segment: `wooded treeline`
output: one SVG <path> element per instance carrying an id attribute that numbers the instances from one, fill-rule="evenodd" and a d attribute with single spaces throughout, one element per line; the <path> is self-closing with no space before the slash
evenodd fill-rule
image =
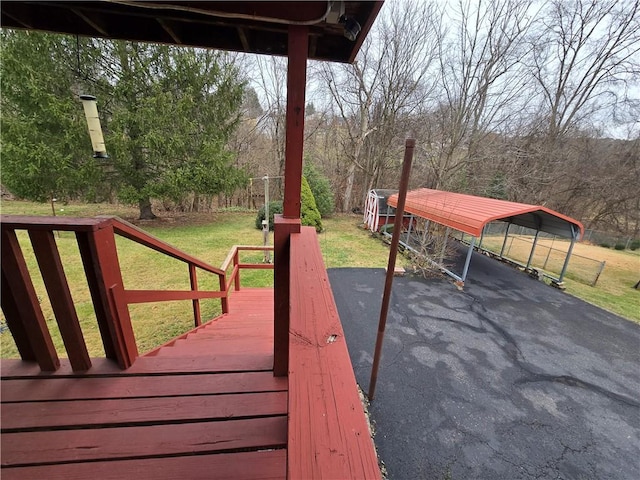
<path id="1" fill-rule="evenodd" d="M 340 212 L 362 207 L 367 190 L 397 186 L 404 139 L 410 135 L 418 141 L 411 184 L 544 205 L 582 220 L 587 227 L 638 236 L 640 225 L 640 123 L 640 1 L 592 0 L 399 1 L 387 0 L 354 65 L 309 63 L 304 159 L 329 179 Z M 66 39 L 67 73 L 60 72 L 66 62 L 44 63 L 48 73 L 46 99 L 55 95 L 67 98 L 54 122 L 70 143 L 85 135 L 79 106 L 69 93 L 82 87 L 99 97 L 108 148 L 113 159 L 111 167 L 101 167 L 100 174 L 128 178 L 130 171 L 156 175 L 150 183 L 120 180 L 100 183 L 102 189 L 115 189 L 123 199 L 165 198 L 188 207 L 199 197 L 224 194 L 228 203 L 250 205 L 245 182 L 249 177 L 280 176 L 284 165 L 284 137 L 286 94 L 286 59 L 139 45 L 115 43 L 57 36 Z M 10 75 L 6 37 L 20 34 L 4 32 L 2 49 L 3 184 L 12 189 L 4 168 L 14 126 L 7 124 L 6 83 L 25 81 Z M 53 151 L 27 144 L 15 151 L 15 158 L 52 156 Z M 88 139 L 82 139 L 83 165 L 69 173 L 81 177 L 93 162 L 87 157 Z M 213 74 L 215 79 L 196 94 L 191 77 Z M 127 58 L 141 74 L 126 81 Z M 66 164 L 54 154 L 55 170 Z M 43 118 L 30 120 L 42 129 Z M 163 161 L 150 162 L 151 152 Z M 163 68 L 153 62 L 167 58 Z M 189 59 L 175 60 L 171 55 L 183 55 Z M 118 162 L 127 163 L 129 170 L 119 168 Z M 26 75 L 35 75 L 35 62 Z M 96 67 L 88 59 L 97 54 Z M 201 158 L 192 168 L 190 158 Z"/>

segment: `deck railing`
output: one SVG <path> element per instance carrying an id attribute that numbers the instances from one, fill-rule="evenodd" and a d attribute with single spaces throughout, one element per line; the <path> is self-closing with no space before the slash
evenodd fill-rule
<path id="1" fill-rule="evenodd" d="M 221 269 L 226 275 L 230 266 L 234 265 L 231 274 L 227 275 L 227 282 L 225 286 L 225 291 L 230 291 L 232 283 L 235 290 L 240 290 L 241 286 L 240 277 L 240 269 L 274 269 L 273 263 L 240 263 L 240 251 L 261 251 L 265 252 L 274 250 L 274 246 L 257 246 L 235 245 L 232 248 L 221 266 Z"/>
<path id="2" fill-rule="evenodd" d="M 222 268 L 217 268 L 187 254 L 116 217 L 81 218 L 59 217 L 27 217 L 2 215 L 0 219 L 1 229 L 1 299 L 2 309 L 21 358 L 27 361 L 37 361 L 42 371 L 56 371 L 60 363 L 35 290 L 16 232 L 22 230 L 28 233 L 70 363 L 74 371 L 82 371 L 91 368 L 91 361 L 54 236 L 56 231 L 69 231 L 75 234 L 106 357 L 115 361 L 125 370 L 139 356 L 128 308 L 129 304 L 191 299 L 193 305 L 194 325 L 201 325 L 200 299 L 220 298 L 222 313 L 228 312 L 228 297 L 231 285 L 240 288 L 239 271 L 244 268 L 274 268 L 270 265 L 240 263 L 239 252 L 243 250 L 265 250 L 265 247 L 238 246 L 233 248 Z M 125 290 L 115 240 L 116 234 L 185 263 L 189 272 L 190 290 Z M 199 290 L 197 269 L 219 276 L 219 290 Z M 226 272 L 232 262 L 233 269 L 228 282 Z"/>
<path id="3" fill-rule="evenodd" d="M 291 286 L 290 293 L 289 356 L 289 404 L 287 479 L 312 478 L 342 478 L 377 479 L 381 477 L 376 454 L 356 386 L 356 382 L 345 339 L 315 231 L 312 227 L 302 227 L 301 232 L 290 234 L 290 270 Z"/>

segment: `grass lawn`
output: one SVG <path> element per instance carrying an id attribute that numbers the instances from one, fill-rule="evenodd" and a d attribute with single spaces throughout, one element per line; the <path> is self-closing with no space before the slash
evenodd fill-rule
<path id="1" fill-rule="evenodd" d="M 74 216 L 117 215 L 136 224 L 153 235 L 214 266 L 220 266 L 233 245 L 258 245 L 262 243 L 262 233 L 254 227 L 255 212 L 223 212 L 212 214 L 169 214 L 151 222 L 135 222 L 137 210 L 131 207 L 102 204 L 57 204 L 57 215 Z M 640 278 L 640 254 L 636 252 L 622 252 L 578 243 L 575 250 L 578 254 L 608 262 L 595 288 L 566 277 L 567 292 L 632 320 L 640 323 L 640 291 L 631 288 Z M 358 215 L 340 215 L 322 221 L 326 230 L 318 236 L 326 267 L 386 267 L 389 247 L 358 227 L 362 218 Z M 118 252 L 126 289 L 190 289 L 187 265 L 122 238 L 118 238 Z M 139 350 L 145 352 L 190 329 L 193 323 L 191 301 L 130 305 L 130 311 Z M 85 337 L 92 356 L 105 356 L 74 235 L 63 231 L 57 241 Z M 66 356 L 48 298 L 27 235 L 22 231 L 19 236 L 56 348 L 61 356 Z M 5 214 L 51 215 L 51 205 L 17 201 L 2 201 L 0 211 Z M 243 286 L 273 286 L 272 270 L 243 270 L 241 277 Z M 0 357 L 17 357 L 16 348 L 7 329 L 0 336 Z M 212 318 L 220 313 L 220 300 L 202 300 L 201 304 L 203 320 Z M 217 277 L 200 271 L 198 275 L 200 289 L 218 290 Z M 258 263 L 263 260 L 260 252 L 241 252 L 241 262 Z"/>
<path id="2" fill-rule="evenodd" d="M 57 215 L 74 216 L 117 215 L 136 224 L 153 235 L 182 250 L 214 266 L 220 266 L 233 245 L 261 245 L 263 233 L 255 228 L 255 212 L 224 212 L 213 214 L 177 214 L 149 222 L 135 222 L 137 212 L 134 208 L 97 204 L 56 205 Z M 326 265 L 330 267 L 352 266 L 367 267 L 385 267 L 388 256 L 388 247 L 370 236 L 365 230 L 357 228 L 361 216 L 347 215 L 324 220 L 325 231 L 318 236 Z M 170 258 L 118 236 L 117 243 L 125 289 L 189 289 L 188 267 L 184 263 Z M 193 315 L 190 301 L 133 304 L 129 307 L 139 350 L 145 352 L 192 328 Z M 62 231 L 56 239 L 91 356 L 104 356 L 104 353 L 74 234 Z M 62 357 L 66 355 L 27 234 L 20 231 L 19 238 L 57 350 Z M 2 214 L 51 215 L 51 205 L 17 201 L 3 201 L 0 206 Z M 273 270 L 242 270 L 241 275 L 242 286 L 273 286 Z M 0 357 L 17 357 L 17 351 L 9 333 L 6 329 L 0 336 Z M 201 300 L 202 319 L 211 319 L 220 313 L 220 300 Z M 198 271 L 199 289 L 218 290 L 216 276 Z M 262 252 L 241 252 L 241 262 L 261 263 Z"/>

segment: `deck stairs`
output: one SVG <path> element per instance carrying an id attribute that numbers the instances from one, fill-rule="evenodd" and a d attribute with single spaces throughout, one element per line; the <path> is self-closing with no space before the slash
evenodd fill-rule
<path id="1" fill-rule="evenodd" d="M 222 315 L 146 354 L 147 357 L 175 358 L 186 357 L 236 356 L 240 354 L 244 356 L 248 353 L 265 358 L 272 358 L 273 350 L 273 289 L 245 288 L 240 291 L 232 293 L 231 312 Z"/>

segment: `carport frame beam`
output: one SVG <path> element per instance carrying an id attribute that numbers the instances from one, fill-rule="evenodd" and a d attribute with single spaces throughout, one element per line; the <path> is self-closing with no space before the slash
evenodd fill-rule
<path id="1" fill-rule="evenodd" d="M 473 250 L 475 245 L 476 237 L 472 236 L 469 246 L 469 248 L 466 257 L 462 275 L 461 280 L 461 281 L 464 285 L 469 268 Z"/>
<path id="2" fill-rule="evenodd" d="M 409 224 L 407 232 L 406 242 L 407 246 L 410 245 L 410 237 L 412 229 L 413 221 L 414 218 L 413 215 L 410 215 L 409 220 Z M 404 213 L 403 215 L 403 221 L 404 219 Z"/>
<path id="3" fill-rule="evenodd" d="M 444 260 L 444 256 L 445 256 L 448 239 L 450 232 L 450 227 L 447 227 L 445 231 L 442 248 L 440 253 L 439 262 L 441 264 L 443 264 Z"/>
<path id="4" fill-rule="evenodd" d="M 571 242 L 568 250 L 565 259 L 558 281 L 560 283 L 562 283 L 564 278 L 573 249 L 579 232 L 576 232 L 575 226 L 572 223 L 570 226 L 572 235 Z"/>
<path id="5" fill-rule="evenodd" d="M 533 259 L 537 243 L 539 236 L 540 230 L 536 230 L 536 234 L 535 234 L 530 254 L 527 262 L 526 269 L 527 270 L 529 269 Z"/>
<path id="6" fill-rule="evenodd" d="M 512 224 L 512 220 L 510 219 L 507 225 L 503 242 L 502 247 L 500 253 L 500 258 L 503 258 L 505 248 L 509 233 L 510 228 Z"/>

